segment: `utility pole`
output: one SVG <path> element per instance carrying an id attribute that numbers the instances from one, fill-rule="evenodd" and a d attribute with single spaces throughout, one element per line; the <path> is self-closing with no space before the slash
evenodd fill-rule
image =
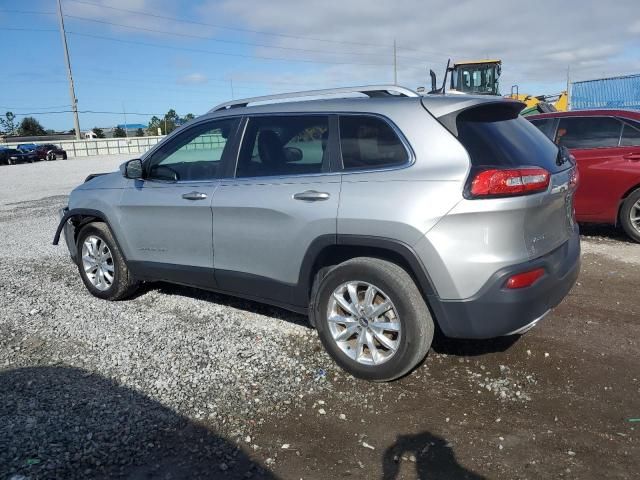
<path id="1" fill-rule="evenodd" d="M 59 22 L 62 41 L 69 82 L 69 89 L 72 109 L 74 117 L 74 123 L 76 139 L 80 141 L 80 130 L 77 105 L 77 99 L 75 95 L 74 85 L 68 49 L 66 34 L 62 10 L 61 0 L 57 0 Z"/>
<path id="2" fill-rule="evenodd" d="M 566 87 L 567 93 L 567 110 L 570 110 L 570 99 L 571 101 L 570 94 L 570 65 L 568 65 L 567 68 L 567 83 Z"/>
<path id="3" fill-rule="evenodd" d="M 232 77 L 230 77 L 230 81 L 231 95 L 231 99 L 234 100 L 235 98 L 234 92 L 233 81 Z"/>
<path id="4" fill-rule="evenodd" d="M 398 85 L 397 76 L 397 49 L 396 40 L 394 37 L 393 50 L 393 56 L 394 76 L 394 85 Z"/>
<path id="5" fill-rule="evenodd" d="M 127 139 L 128 137 L 128 126 L 127 122 L 126 113 L 124 102 L 122 104 L 123 109 L 123 113 L 125 125 L 125 135 Z"/>

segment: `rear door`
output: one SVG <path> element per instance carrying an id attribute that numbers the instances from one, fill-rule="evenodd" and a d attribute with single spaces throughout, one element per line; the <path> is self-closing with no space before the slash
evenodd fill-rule
<path id="1" fill-rule="evenodd" d="M 610 221 L 611 211 L 617 211 L 618 202 L 620 197 L 615 186 L 618 182 L 617 171 L 625 161 L 624 156 L 627 152 L 627 147 L 619 147 L 623 124 L 619 119 L 609 116 L 587 116 L 583 117 L 569 116 L 560 119 L 556 134 L 556 145 L 568 147 L 577 160 L 580 177 L 580 184 L 575 197 L 576 214 L 579 221 Z"/>
<path id="2" fill-rule="evenodd" d="M 210 285 L 214 284 L 213 267 L 212 215 L 211 204 L 214 192 L 225 174 L 224 168 L 228 157 L 232 157 L 233 140 L 240 119 L 224 119 L 203 121 L 191 126 L 177 135 L 144 161 L 144 180 L 131 180 L 121 198 L 119 219 L 129 254 L 128 259 L 134 269 L 149 272 L 152 277 L 196 285 Z"/>
<path id="3" fill-rule="evenodd" d="M 336 232 L 336 219 L 340 193 L 340 174 L 330 172 L 331 159 L 334 155 L 334 142 L 330 135 L 330 120 L 328 115 L 299 114 L 254 116 L 248 118 L 238 158 L 235 178 L 222 181 L 215 193 L 213 203 L 213 233 L 215 253 L 214 262 L 216 278 L 219 289 L 283 303 L 302 306 L 304 295 L 298 297 L 295 292 L 305 254 L 315 239 L 325 236 L 334 237 Z"/>

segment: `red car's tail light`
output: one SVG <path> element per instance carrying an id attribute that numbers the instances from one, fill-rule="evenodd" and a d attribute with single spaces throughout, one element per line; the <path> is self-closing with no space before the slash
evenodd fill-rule
<path id="1" fill-rule="evenodd" d="M 544 268 L 539 268 L 526 272 L 520 273 L 512 276 L 510 276 L 505 285 L 507 289 L 517 289 L 524 288 L 528 287 L 532 285 L 545 274 Z"/>
<path id="2" fill-rule="evenodd" d="M 542 168 L 518 168 L 516 169 L 490 169 L 481 171 L 476 174 L 471 183 L 470 193 L 474 197 L 509 196 L 528 194 L 545 191 L 548 187 L 550 180 L 550 175 L 548 171 Z"/>

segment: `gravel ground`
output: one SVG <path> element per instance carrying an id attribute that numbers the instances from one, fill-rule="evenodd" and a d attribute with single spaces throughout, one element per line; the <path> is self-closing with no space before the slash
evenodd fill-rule
<path id="1" fill-rule="evenodd" d="M 333 365 L 303 317 L 279 309 L 188 288 L 157 284 L 147 285 L 132 301 L 109 303 L 91 297 L 85 289 L 63 246 L 51 246 L 58 208 L 65 204 L 68 191 L 88 174 L 113 170 L 128 157 L 112 156 L 39 163 L 0 168 L 0 388 L 0 479 L 45 478 L 330 478 L 345 476 L 366 478 L 633 478 L 640 466 L 635 418 L 640 416 L 639 316 L 640 249 L 610 228 L 585 229 L 582 276 L 570 296 L 544 323 L 523 337 L 483 342 L 437 341 L 423 366 L 406 378 L 390 384 L 370 384 L 347 377 Z"/>

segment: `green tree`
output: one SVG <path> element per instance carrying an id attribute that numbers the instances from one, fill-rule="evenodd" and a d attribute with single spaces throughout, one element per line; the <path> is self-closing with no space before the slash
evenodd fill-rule
<path id="1" fill-rule="evenodd" d="M 42 125 L 33 117 L 25 117 L 21 122 L 18 128 L 18 134 L 22 136 L 33 136 L 46 135 L 46 132 Z"/>
<path id="2" fill-rule="evenodd" d="M 139 137 L 140 137 L 144 136 L 144 132 L 142 128 L 138 128 L 136 132 L 136 136 Z"/>
<path id="3" fill-rule="evenodd" d="M 147 132 L 149 135 L 154 136 L 158 135 L 158 128 L 162 128 L 161 125 L 161 119 L 154 115 L 151 119 L 147 128 Z"/>
<path id="4" fill-rule="evenodd" d="M 127 136 L 125 130 L 122 128 L 118 126 L 116 126 L 113 131 L 113 137 L 116 138 L 123 138 Z"/>
<path id="5" fill-rule="evenodd" d="M 92 130 L 92 131 L 96 136 L 96 138 L 105 138 L 105 135 L 103 129 L 96 127 L 95 126 Z"/>
<path id="6" fill-rule="evenodd" d="M 159 127 L 164 135 L 170 133 L 180 125 L 194 119 L 195 115 L 191 113 L 186 114 L 184 117 L 180 117 L 174 109 L 170 109 L 162 118 L 155 116 L 152 117 L 147 128 L 148 135 L 158 135 L 158 129 Z"/>
<path id="7" fill-rule="evenodd" d="M 9 111 L 5 113 L 5 118 L 0 118 L 0 131 L 11 135 L 15 134 L 16 129 L 15 120 L 15 115 Z"/>

